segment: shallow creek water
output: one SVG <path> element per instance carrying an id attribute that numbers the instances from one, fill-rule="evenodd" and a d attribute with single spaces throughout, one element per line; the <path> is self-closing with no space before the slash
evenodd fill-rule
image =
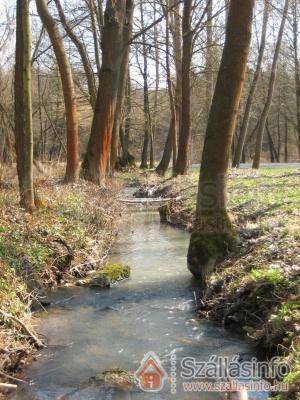
<path id="1" fill-rule="evenodd" d="M 184 393 L 180 376 L 180 362 L 183 357 L 191 356 L 200 361 L 208 359 L 210 355 L 227 356 L 242 354 L 247 357 L 251 356 L 251 349 L 244 342 L 225 333 L 221 328 L 195 319 L 195 308 L 200 299 L 201 293 L 196 281 L 192 278 L 186 267 L 186 255 L 189 237 L 189 233 L 160 224 L 158 213 L 151 211 L 139 211 L 131 214 L 119 237 L 110 257 L 110 262 L 118 262 L 130 265 L 132 269 L 131 278 L 105 290 L 82 288 L 60 288 L 51 293 L 50 298 L 52 305 L 46 312 L 41 313 L 38 330 L 49 338 L 48 346 L 25 371 L 26 379 L 31 381 L 31 385 L 20 390 L 11 398 L 45 400 L 56 399 L 67 393 L 72 393 L 66 398 L 91 400 L 98 399 L 183 399 L 216 400 L 225 398 L 225 394 L 211 393 Z M 90 387 L 80 387 L 80 383 L 97 374 L 117 367 L 128 371 L 136 371 L 144 355 L 149 351 L 155 351 L 159 356 L 166 371 L 170 371 L 170 355 L 175 351 L 177 362 L 177 394 L 171 394 L 169 379 L 160 393 L 146 393 L 139 391 L 128 392 Z M 252 393 L 249 399 L 264 399 L 268 397 L 261 393 Z"/>

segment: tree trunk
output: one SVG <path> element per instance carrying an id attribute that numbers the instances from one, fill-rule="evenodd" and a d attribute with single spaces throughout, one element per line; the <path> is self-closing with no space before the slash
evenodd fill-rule
<path id="1" fill-rule="evenodd" d="M 122 152 L 122 156 L 119 161 L 121 167 L 135 166 L 135 161 L 134 157 L 130 154 L 129 150 L 129 146 L 131 126 L 131 83 L 130 72 L 128 69 L 128 75 L 127 79 L 126 92 L 125 113 L 123 123 L 120 130 L 120 139 Z"/>
<path id="2" fill-rule="evenodd" d="M 160 54 L 158 38 L 158 33 L 157 24 L 155 24 L 153 32 L 153 39 L 155 50 L 155 92 L 154 97 L 153 118 L 152 141 L 152 159 L 153 157 L 152 167 L 151 166 L 151 157 L 150 160 L 150 168 L 155 168 L 154 167 L 155 155 L 154 144 L 155 138 L 157 134 L 158 109 L 158 100 L 160 80 Z M 153 14 L 154 22 L 157 18 L 156 0 L 153 0 L 153 10 L 154 10 Z"/>
<path id="3" fill-rule="evenodd" d="M 297 129 L 298 149 L 298 153 L 300 159 L 300 67 L 298 47 L 298 37 L 299 33 L 298 26 L 298 7 L 297 9 L 298 1 L 294 0 L 293 7 L 293 42 L 294 54 L 295 76 L 296 101 L 297 119 Z"/>
<path id="4" fill-rule="evenodd" d="M 285 133 L 284 150 L 284 162 L 287 163 L 288 163 L 288 134 L 289 130 L 288 121 L 287 117 L 285 115 Z"/>
<path id="5" fill-rule="evenodd" d="M 267 0 L 265 3 L 262 29 L 257 63 L 256 68 L 253 79 L 248 96 L 245 108 L 242 124 L 241 130 L 239 135 L 235 153 L 233 161 L 233 167 L 239 167 L 242 154 L 248 129 L 252 107 L 257 85 L 260 77 L 266 42 L 266 38 L 267 28 L 270 12 L 270 4 Z"/>
<path id="6" fill-rule="evenodd" d="M 196 221 L 190 241 L 188 256 L 188 267 L 195 276 L 203 280 L 214 266 L 217 259 L 223 256 L 232 245 L 234 241 L 234 231 L 230 217 L 227 211 L 227 180 L 232 140 L 236 124 L 238 108 L 244 83 L 247 66 L 247 61 L 251 38 L 251 32 L 254 0 L 231 0 L 227 25 L 225 43 L 207 127 L 201 165 L 197 200 Z"/>
<path id="7" fill-rule="evenodd" d="M 110 167 L 110 172 L 113 176 L 115 169 L 118 156 L 118 148 L 120 131 L 121 127 L 122 115 L 124 110 L 124 106 L 126 91 L 126 86 L 128 78 L 129 54 L 129 48 L 128 44 L 131 38 L 132 32 L 132 24 L 134 5 L 134 1 L 127 1 L 126 8 L 126 25 L 124 25 L 124 31 L 123 36 L 124 48 L 123 57 L 120 69 L 120 74 L 118 92 L 114 122 L 114 127 L 113 127 L 111 144 Z"/>
<path id="8" fill-rule="evenodd" d="M 176 79 L 175 108 L 176 106 L 176 139 L 173 144 L 173 172 L 175 175 L 175 170 L 178 150 L 177 145 L 177 137 L 179 134 L 182 121 L 182 41 L 180 25 L 181 21 L 181 11 L 180 4 L 176 4 L 176 0 L 172 0 L 171 3 L 172 8 L 175 5 L 170 14 L 171 19 L 170 28 L 173 40 L 174 54 L 175 63 Z"/>
<path id="9" fill-rule="evenodd" d="M 16 45 L 15 82 L 15 142 L 17 158 L 17 167 L 20 195 L 20 203 L 27 211 L 31 212 L 35 209 L 34 198 L 33 175 L 33 139 L 32 116 L 31 89 L 31 39 L 29 9 L 29 0 L 17 0 L 17 8 Z"/>
<path id="10" fill-rule="evenodd" d="M 213 94 L 213 48 L 212 50 L 213 44 L 213 29 L 212 25 L 213 11 L 213 0 L 206 0 L 207 15 L 206 34 L 207 38 L 206 39 L 206 47 L 207 45 L 206 54 L 205 79 L 206 79 L 206 98 L 205 111 L 208 118 L 210 108 Z"/>
<path id="11" fill-rule="evenodd" d="M 140 169 L 148 169 L 148 156 L 149 144 L 150 146 L 150 167 L 153 168 L 153 152 L 152 129 L 152 123 L 150 111 L 149 97 L 148 78 L 148 66 L 147 51 L 146 36 L 144 31 L 141 38 L 143 43 L 142 47 L 143 63 L 143 80 L 144 102 L 143 108 L 144 114 L 144 139 L 142 151 L 141 162 Z M 141 25 L 142 31 L 145 27 L 144 22 L 144 16 L 143 5 L 141 1 L 140 5 Z"/>
<path id="12" fill-rule="evenodd" d="M 124 49 L 123 38 L 126 9 L 126 0 L 121 0 L 117 2 L 114 0 L 108 0 L 106 6 L 104 27 L 102 41 L 102 62 L 99 80 L 99 86 L 95 109 L 91 131 L 86 153 L 82 165 L 82 175 L 85 179 L 93 182 L 96 184 L 105 184 L 106 171 L 111 147 L 111 139 L 114 122 L 120 72 Z"/>
<path id="13" fill-rule="evenodd" d="M 173 155 L 177 153 L 176 150 L 176 110 L 173 92 L 173 87 L 171 77 L 170 62 L 169 51 L 170 53 L 169 19 L 168 4 L 167 7 L 162 7 L 165 14 L 166 24 L 166 66 L 167 82 L 169 98 L 171 119 L 170 118 L 170 122 L 169 129 L 165 145 L 162 158 L 159 164 L 156 169 L 156 172 L 160 175 L 164 176 L 169 166 L 171 158 L 172 151 L 173 151 Z"/>
<path id="14" fill-rule="evenodd" d="M 268 119 L 266 123 L 266 128 L 268 139 L 270 150 L 270 154 L 271 162 L 279 162 L 278 155 L 275 147 L 274 144 L 271 133 L 269 128 Z"/>
<path id="15" fill-rule="evenodd" d="M 183 175 L 187 173 L 188 165 L 189 146 L 191 137 L 191 91 L 190 72 L 192 56 L 193 33 L 191 26 L 192 11 L 194 2 L 193 0 L 186 0 L 184 3 L 182 25 L 182 47 L 183 51 L 182 56 L 182 119 L 179 134 L 178 153 L 175 170 L 175 175 Z"/>
<path id="16" fill-rule="evenodd" d="M 280 27 L 279 31 L 272 65 L 267 97 L 265 105 L 261 116 L 256 138 L 255 147 L 255 152 L 253 161 L 252 168 L 258 169 L 260 165 L 260 161 L 262 145 L 266 122 L 272 102 L 276 78 L 277 68 L 282 39 L 289 6 L 289 0 L 286 0 L 284 8 Z"/>
<path id="17" fill-rule="evenodd" d="M 66 120 L 67 152 L 67 161 L 65 179 L 66 182 L 75 182 L 78 177 L 78 128 L 77 105 L 76 94 L 73 79 L 71 66 L 66 53 L 62 39 L 60 35 L 58 27 L 55 21 L 49 12 L 47 4 L 45 0 L 36 0 L 37 11 L 48 34 L 55 54 L 60 74 L 62 85 L 65 106 Z"/>

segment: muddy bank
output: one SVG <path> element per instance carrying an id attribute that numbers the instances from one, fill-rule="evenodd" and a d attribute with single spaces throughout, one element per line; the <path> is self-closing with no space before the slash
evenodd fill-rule
<path id="1" fill-rule="evenodd" d="M 293 370 L 287 378 L 291 386 L 291 392 L 287 395 L 279 394 L 277 398 L 288 399 L 299 399 L 300 379 L 300 295 L 299 286 L 300 280 L 299 221 L 299 205 L 300 195 L 298 185 L 300 175 L 298 169 L 284 169 L 274 170 L 262 169 L 258 171 L 246 170 L 242 171 L 232 170 L 229 179 L 229 202 L 230 212 L 234 217 L 239 239 L 238 245 L 234 251 L 228 254 L 225 260 L 218 265 L 214 274 L 207 280 L 201 304 L 198 310 L 198 318 L 213 320 L 230 331 L 241 334 L 257 346 L 263 359 L 276 355 L 289 359 Z M 197 190 L 198 174 L 194 172 L 184 177 L 164 179 L 155 176 L 151 179 L 142 180 L 136 196 L 162 196 L 175 198 L 159 209 L 162 222 L 191 231 L 194 220 Z"/>
<path id="2" fill-rule="evenodd" d="M 82 182 L 70 185 L 62 185 L 52 171 L 44 171 L 35 183 L 41 198 L 40 209 L 32 215 L 26 213 L 19 207 L 18 200 L 17 182 L 13 175 L 2 175 L 5 185 L 1 187 L 0 198 L 0 355 L 0 379 L 3 393 L 7 393 L 4 384 L 14 385 L 20 383 L 15 377 L 35 352 L 35 348 L 40 348 L 47 340 L 35 333 L 33 311 L 48 307 L 47 291 L 57 285 L 74 285 L 76 281 L 83 279 L 94 270 L 102 267 L 118 233 L 123 207 L 117 198 L 121 186 L 117 182 L 105 189 Z"/>

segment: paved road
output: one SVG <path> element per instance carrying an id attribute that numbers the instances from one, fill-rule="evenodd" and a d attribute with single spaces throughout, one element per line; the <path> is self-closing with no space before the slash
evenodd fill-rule
<path id="1" fill-rule="evenodd" d="M 300 163 L 296 162 L 294 163 L 261 163 L 260 166 L 262 168 L 269 168 L 273 169 L 278 168 L 300 168 Z M 244 164 L 242 164 L 241 163 L 240 168 L 245 169 L 250 169 L 252 168 L 252 164 L 248 163 Z M 199 168 L 200 166 L 200 164 L 194 164 L 193 163 L 192 168 Z"/>

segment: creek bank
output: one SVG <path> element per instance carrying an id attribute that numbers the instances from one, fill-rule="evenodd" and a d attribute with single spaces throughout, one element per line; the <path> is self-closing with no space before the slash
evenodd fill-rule
<path id="1" fill-rule="evenodd" d="M 0 381 L 4 384 L 19 384 L 14 375 L 19 373 L 30 357 L 34 355 L 37 344 L 34 339 L 39 337 L 34 331 L 33 311 L 48 306 L 47 291 L 57 285 L 75 284 L 78 279 L 83 279 L 94 270 L 101 269 L 116 238 L 121 220 L 122 206 L 118 200 L 119 184 L 115 183 L 105 189 L 83 182 L 77 184 L 63 185 L 57 179 L 58 171 L 49 168 L 39 175 L 37 170 L 36 186 L 40 194 L 41 202 L 39 210 L 32 214 L 25 213 L 18 205 L 18 191 L 16 178 L 9 171 L 2 176 L 6 184 L 0 195 L 0 311 L 0 370 L 2 374 Z M 112 283 L 128 273 L 128 269 L 118 272 L 120 276 L 108 278 Z M 2 388 L 5 395 L 7 390 Z"/>
<path id="2" fill-rule="evenodd" d="M 244 170 L 232 170 L 229 176 L 229 211 L 234 217 L 239 240 L 237 246 L 229 252 L 225 260 L 219 262 L 215 271 L 207 280 L 198 314 L 199 318 L 212 320 L 224 326 L 227 330 L 239 333 L 256 345 L 262 357 L 267 359 L 273 356 L 279 356 L 289 361 L 292 369 L 286 380 L 290 385 L 290 392 L 286 394 L 278 394 L 277 399 L 299 399 L 300 383 L 300 259 L 299 242 L 300 210 L 299 172 L 296 168 L 268 169 L 263 167 L 260 171 Z M 197 189 L 198 173 L 194 171 L 183 177 L 163 179 L 155 176 L 141 179 L 139 189 L 136 193 L 136 197 L 174 197 L 171 201 L 159 208 L 161 222 L 191 231 L 194 223 Z"/>

